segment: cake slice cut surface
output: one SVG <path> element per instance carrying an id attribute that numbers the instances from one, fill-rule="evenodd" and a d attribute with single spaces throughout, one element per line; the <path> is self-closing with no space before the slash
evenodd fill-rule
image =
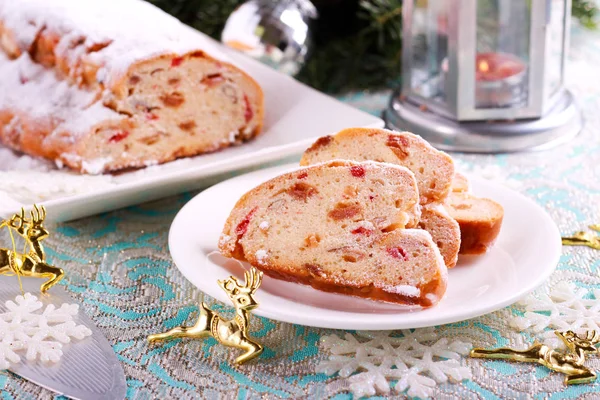
<path id="1" fill-rule="evenodd" d="M 248 262 L 272 277 L 309 285 L 320 290 L 409 305 L 428 307 L 437 303 L 445 291 L 447 272 L 441 255 L 427 232 L 415 228 L 420 217 L 419 197 L 414 176 L 409 170 L 400 166 L 368 162 L 332 161 L 282 175 L 260 185 L 243 196 L 233 209 L 225 225 L 218 248 L 224 255 Z"/>

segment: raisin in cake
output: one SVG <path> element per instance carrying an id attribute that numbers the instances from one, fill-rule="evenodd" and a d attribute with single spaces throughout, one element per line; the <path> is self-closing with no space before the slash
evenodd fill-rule
<path id="1" fill-rule="evenodd" d="M 397 164 L 408 168 L 413 172 L 417 180 L 421 204 L 424 205 L 422 218 L 419 227 L 428 231 L 439 248 L 448 268 L 456 266 L 460 244 L 460 233 L 458 224 L 439 206 L 451 189 L 454 176 L 454 161 L 445 153 L 437 150 L 420 137 L 408 132 L 399 133 L 377 128 L 351 128 L 343 130 L 332 136 L 326 136 L 317 140 L 303 155 L 300 165 L 307 165 L 330 159 L 369 160 Z"/>
<path id="2" fill-rule="evenodd" d="M 243 196 L 237 203 L 226 222 L 218 247 L 224 255 L 248 262 L 268 275 L 276 278 L 310 285 L 317 289 L 390 302 L 428 307 L 437 303 L 445 293 L 447 271 L 438 249 L 427 232 L 419 229 L 404 229 L 415 227 L 420 216 L 419 196 L 414 176 L 408 169 L 394 165 L 368 162 L 332 161 L 282 175 L 258 186 Z"/>
<path id="3" fill-rule="evenodd" d="M 191 29 L 147 2 L 139 0 L 0 0 L 0 139 L 6 146 L 34 155 L 45 157 L 83 172 L 98 173 L 145 166 L 212 151 L 248 140 L 258 134 L 263 122 L 263 94 L 257 83 L 222 54 L 209 38 Z"/>

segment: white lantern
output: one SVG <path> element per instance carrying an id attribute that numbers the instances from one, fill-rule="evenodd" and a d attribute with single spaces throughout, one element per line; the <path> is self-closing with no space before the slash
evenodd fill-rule
<path id="1" fill-rule="evenodd" d="M 403 4 L 403 31 L 402 88 L 392 96 L 386 115 L 388 125 L 399 130 L 409 130 L 422 136 L 441 149 L 476 152 L 491 152 L 512 151 L 544 147 L 566 141 L 578 133 L 582 126 L 582 119 L 570 93 L 563 86 L 565 58 L 568 47 L 571 2 L 566 0 L 405 0 Z"/>

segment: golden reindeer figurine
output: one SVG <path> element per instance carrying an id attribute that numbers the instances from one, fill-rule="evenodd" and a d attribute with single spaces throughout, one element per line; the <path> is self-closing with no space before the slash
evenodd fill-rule
<path id="1" fill-rule="evenodd" d="M 30 211 L 31 219 L 26 218 L 23 207 L 20 214 L 15 214 L 11 219 L 0 222 L 0 228 L 5 226 L 17 232 L 29 244 L 30 250 L 27 254 L 18 253 L 14 250 L 4 249 L 0 249 L 0 275 L 12 275 L 17 274 L 25 276 L 47 278 L 48 280 L 41 285 L 41 292 L 44 293 L 64 277 L 64 271 L 60 268 L 46 263 L 46 256 L 41 241 L 49 236 L 49 232 L 43 225 L 46 214 L 45 208 L 34 205 L 34 209 Z"/>
<path id="2" fill-rule="evenodd" d="M 562 237 L 562 245 L 569 245 L 573 246 L 578 245 L 583 246 L 587 246 L 596 250 L 600 250 L 600 235 L 590 232 L 580 231 L 569 237 Z M 589 225 L 589 228 L 595 231 L 600 233 L 600 224 Z"/>
<path id="3" fill-rule="evenodd" d="M 600 342 L 600 335 L 595 331 L 587 331 L 585 337 L 579 336 L 572 331 L 568 331 L 564 333 L 555 330 L 555 334 L 563 341 L 567 348 L 567 352 L 561 352 L 551 349 L 547 346 L 536 342 L 530 348 L 521 351 L 508 348 L 501 348 L 492 350 L 478 349 L 473 349 L 470 354 L 471 357 L 481 358 L 502 359 L 506 359 L 523 362 L 535 362 L 543 365 L 552 370 L 565 374 L 565 384 L 572 384 L 589 383 L 595 381 L 596 377 L 595 372 L 584 366 L 585 358 L 585 353 L 595 353 L 599 350 L 594 346 Z"/>
<path id="4" fill-rule="evenodd" d="M 235 359 L 235 364 L 241 364 L 258 356 L 263 352 L 263 347 L 249 338 L 249 329 L 250 311 L 255 309 L 258 305 L 253 296 L 261 283 L 263 273 L 253 268 L 245 273 L 245 282 L 243 286 L 234 276 L 222 281 L 218 281 L 219 286 L 225 291 L 236 309 L 236 317 L 232 320 L 226 320 L 208 308 L 205 303 L 201 302 L 199 309 L 200 314 L 196 323 L 190 327 L 176 327 L 164 333 L 150 335 L 147 339 L 151 342 L 159 340 L 180 338 L 184 337 L 193 338 L 203 338 L 211 336 L 224 345 L 244 349 L 245 353 Z"/>

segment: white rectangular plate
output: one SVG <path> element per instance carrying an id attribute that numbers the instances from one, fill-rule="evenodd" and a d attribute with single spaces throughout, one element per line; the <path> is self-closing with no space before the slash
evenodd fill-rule
<path id="1" fill-rule="evenodd" d="M 352 126 L 383 127 L 384 123 L 381 119 L 344 104 L 232 50 L 223 47 L 223 51 L 256 80 L 263 89 L 265 97 L 265 124 L 263 133 L 251 142 L 215 153 L 180 160 L 114 176 L 95 176 L 81 175 L 67 171 L 49 170 L 43 163 L 33 162 L 27 157 L 19 158 L 0 148 L 0 200 L 0 216 L 8 216 L 23 206 L 29 207 L 34 202 L 47 206 L 49 219 L 60 221 L 70 220 L 206 186 L 219 175 L 299 155 L 317 138 Z"/>

